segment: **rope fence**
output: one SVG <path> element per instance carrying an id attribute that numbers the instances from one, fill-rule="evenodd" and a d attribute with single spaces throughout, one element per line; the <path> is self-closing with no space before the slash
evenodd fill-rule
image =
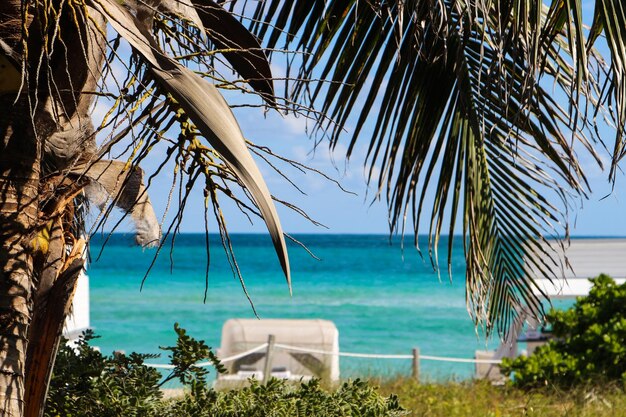
<path id="1" fill-rule="evenodd" d="M 268 343 L 264 343 L 246 351 L 224 358 L 219 360 L 221 363 L 225 363 L 237 360 L 264 349 L 268 346 Z M 144 363 L 144 365 L 154 368 L 159 369 L 174 369 L 176 366 L 169 364 L 162 364 Z M 199 367 L 203 367 L 212 366 L 214 363 L 208 361 L 195 364 L 194 366 Z"/>
<path id="2" fill-rule="evenodd" d="M 305 348 L 286 344 L 274 343 L 272 336 L 269 341 L 243 352 L 227 357 L 220 359 L 222 363 L 234 361 L 262 350 L 271 351 L 278 349 L 297 352 L 346 357 L 373 359 L 409 359 L 413 360 L 413 373 L 415 377 L 419 372 L 419 361 L 424 360 L 459 363 L 488 364 L 499 364 L 503 361 L 499 359 L 477 359 L 424 355 L 419 355 L 419 349 L 413 349 L 413 354 L 381 354 L 327 351 L 316 349 Z M 145 363 L 146 366 L 161 369 L 173 369 L 174 365 L 162 364 Z M 213 362 L 204 362 L 194 365 L 198 367 L 211 366 Z"/>
<path id="3" fill-rule="evenodd" d="M 278 348 L 289 351 L 293 351 L 307 353 L 314 353 L 318 354 L 335 356 L 346 357 L 368 358 L 377 359 L 411 359 L 413 355 L 389 354 L 372 354 L 362 353 L 340 352 L 326 351 L 314 349 L 304 348 L 289 345 L 279 344 L 275 344 L 275 347 Z"/>
<path id="4" fill-rule="evenodd" d="M 413 359 L 415 355 L 401 354 L 374 354 L 345 352 L 335 352 L 304 348 L 289 345 L 279 344 L 275 344 L 274 347 L 286 350 L 308 353 L 312 353 L 345 357 L 380 359 Z M 498 359 L 472 359 L 436 356 L 424 355 L 420 355 L 419 359 L 424 360 L 441 361 L 467 363 L 500 364 L 502 361 Z"/>

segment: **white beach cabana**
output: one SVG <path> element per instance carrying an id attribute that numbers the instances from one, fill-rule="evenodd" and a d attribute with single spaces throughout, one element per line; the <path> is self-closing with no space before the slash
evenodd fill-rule
<path id="1" fill-rule="evenodd" d="M 336 326 L 330 321 L 318 319 L 228 319 L 223 326 L 221 344 L 217 354 L 221 358 L 227 358 L 255 348 L 267 342 L 270 334 L 274 336 L 275 344 L 293 346 L 300 350 L 273 349 L 269 366 L 274 377 L 297 380 L 315 377 L 335 381 L 339 380 L 339 335 Z M 253 375 L 261 381 L 267 351 L 264 349 L 226 363 L 228 374 L 218 376 L 218 381 L 237 380 L 244 381 Z M 321 354 L 322 350 L 332 354 Z"/>

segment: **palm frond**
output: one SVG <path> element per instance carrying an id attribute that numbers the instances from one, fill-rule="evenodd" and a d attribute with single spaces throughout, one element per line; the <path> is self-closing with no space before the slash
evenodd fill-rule
<path id="1" fill-rule="evenodd" d="M 192 0 L 199 13 L 200 17 L 207 34 L 221 53 L 256 92 L 260 94 L 270 105 L 275 105 L 274 91 L 272 74 L 268 60 L 257 38 L 234 16 L 212 0 Z"/>
<path id="2" fill-rule="evenodd" d="M 610 118 L 615 126 L 616 132 L 610 176 L 614 179 L 619 163 L 626 154 L 624 127 L 626 123 L 626 9 L 620 0 L 596 0 L 594 17 L 587 45 L 588 50 L 598 41 L 600 34 L 604 35 L 604 41 L 610 52 L 610 69 L 607 75 L 607 84 L 604 90 L 604 95 L 599 98 L 599 102 L 606 105 L 610 112 Z"/>
<path id="3" fill-rule="evenodd" d="M 557 254 L 540 245 L 546 238 L 567 235 L 567 213 L 572 195 L 584 196 L 589 188 L 576 152 L 584 149 L 600 164 L 600 159 L 593 150 L 593 142 L 599 140 L 594 120 L 601 94 L 602 59 L 585 41 L 581 1 L 522 1 L 424 0 L 362 3 L 355 1 L 311 1 L 305 7 L 299 2 L 266 1 L 257 5 L 251 26 L 270 48 L 292 46 L 306 51 L 302 60 L 289 67 L 295 79 L 329 79 L 313 88 L 303 83 L 292 84 L 293 100 L 314 103 L 333 120 L 333 124 L 321 119 L 317 131 L 330 137 L 333 147 L 353 125 L 348 135 L 348 158 L 359 141 L 365 141 L 370 180 L 388 201 L 391 231 L 403 230 L 408 219 L 412 220 L 416 237 L 421 232 L 422 214 L 430 211 L 429 249 L 434 265 L 438 265 L 437 246 L 447 220 L 451 253 L 456 218 L 463 218 L 462 231 L 467 263 L 466 280 L 468 307 L 476 322 L 505 333 L 523 303 L 540 315 L 540 289 L 533 283 L 532 270 L 553 279 L 561 268 Z M 436 195 L 430 210 L 426 210 L 429 188 Z"/>
<path id="4" fill-rule="evenodd" d="M 255 203 L 259 209 L 271 235 L 281 265 L 289 286 L 291 285 L 288 256 L 281 225 L 269 191 L 247 147 L 242 133 L 229 107 L 215 86 L 195 74 L 191 71 L 163 53 L 156 40 L 135 17 L 115 0 L 91 0 L 92 5 L 104 15 L 112 26 L 134 49 L 142 58 L 150 75 L 155 79 L 159 87 L 170 95 L 175 105 L 180 107 L 193 123 L 192 130 L 197 128 L 200 134 L 207 139 L 210 145 L 250 193 Z M 191 144 L 194 151 L 209 150 L 196 139 Z"/>

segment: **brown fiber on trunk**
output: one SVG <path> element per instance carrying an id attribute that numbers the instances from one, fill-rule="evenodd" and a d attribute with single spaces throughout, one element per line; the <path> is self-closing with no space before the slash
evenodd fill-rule
<path id="1" fill-rule="evenodd" d="M 53 66 L 59 66 L 60 57 L 42 55 L 43 44 L 48 37 L 46 33 L 55 27 L 41 27 L 38 20 L 42 10 L 31 14 L 37 18 L 27 22 L 29 36 L 27 42 L 28 53 L 27 74 L 21 88 L 21 95 L 17 100 L 13 89 L 6 90 L 0 97 L 0 416 L 20 417 L 24 415 L 26 371 L 28 361 L 37 358 L 29 357 L 29 335 L 41 342 L 45 340 L 44 334 L 54 334 L 53 341 L 57 338 L 64 319 L 64 313 L 48 323 L 46 318 L 35 324 L 42 329 L 41 335 L 34 335 L 31 326 L 32 318 L 43 316 L 34 312 L 35 295 L 40 279 L 43 275 L 41 262 L 34 261 L 44 258 L 49 245 L 36 244 L 36 237 L 42 226 L 40 219 L 41 202 L 40 185 L 44 144 L 59 127 L 58 111 L 59 103 L 51 98 L 48 89 Z M 22 55 L 22 0 L 1 0 L 0 5 L 0 35 L 3 51 L 9 46 L 13 57 Z M 54 346 L 43 357 L 50 362 L 54 352 Z M 81 82 L 77 83 L 79 90 L 84 82 L 86 70 L 82 70 Z M 74 103 L 75 96 L 66 94 L 62 97 Z M 57 78 L 60 86 L 67 87 L 68 82 Z M 57 308 L 52 298 L 48 304 L 49 308 Z M 65 311 L 65 301 L 59 307 Z M 44 374 L 51 366 L 46 365 Z M 76 108 L 69 105 L 72 112 Z M 80 49 L 73 52 L 80 54 Z"/>
<path id="2" fill-rule="evenodd" d="M 39 217 L 39 191 L 41 163 L 41 141 L 53 129 L 49 122 L 39 123 L 42 119 L 32 116 L 31 105 L 36 97 L 36 92 L 25 86 L 38 85 L 33 75 L 24 84 L 21 95 L 18 99 L 10 89 L 0 96 L 0 416 L 22 417 L 24 407 L 24 379 L 28 338 L 28 327 L 32 317 L 33 295 L 36 283 L 33 259 L 35 252 L 33 244 Z M 22 29 L 21 0 L 2 0 L 0 7 L 0 38 L 19 56 L 22 46 L 20 40 Z M 31 58 L 41 50 L 41 39 L 32 38 L 28 45 Z"/>
<path id="3" fill-rule="evenodd" d="M 33 252 L 31 243 L 38 216 L 39 159 L 37 146 L 26 108 L 24 104 L 14 106 L 11 112 L 12 98 L 2 97 L 0 101 L 0 113 L 2 114 L 0 152 L 0 416 L 22 416 L 25 363 L 25 357 L 27 346 L 27 333 L 32 311 L 32 297 L 34 285 L 33 274 Z"/>

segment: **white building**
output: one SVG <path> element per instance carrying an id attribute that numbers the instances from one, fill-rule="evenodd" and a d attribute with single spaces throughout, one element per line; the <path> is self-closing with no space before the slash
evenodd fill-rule
<path id="1" fill-rule="evenodd" d="M 82 332 L 90 327 L 90 305 L 89 282 L 89 278 L 83 269 L 77 281 L 75 294 L 73 299 L 71 311 L 66 320 L 63 332 L 64 337 L 70 340 L 76 339 Z"/>

